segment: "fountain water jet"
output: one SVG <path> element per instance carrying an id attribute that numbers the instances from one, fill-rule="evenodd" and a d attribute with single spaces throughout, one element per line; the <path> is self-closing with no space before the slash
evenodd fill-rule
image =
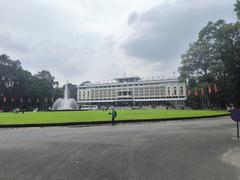
<path id="1" fill-rule="evenodd" d="M 69 92 L 68 83 L 66 83 L 65 86 L 64 92 L 64 96 L 63 98 L 59 98 L 53 103 L 52 110 L 72 110 L 79 109 L 78 105 L 75 99 L 71 98 L 69 98 Z"/>

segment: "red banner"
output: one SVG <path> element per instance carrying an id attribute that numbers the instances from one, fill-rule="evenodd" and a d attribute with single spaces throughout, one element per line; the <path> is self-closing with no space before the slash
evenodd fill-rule
<path id="1" fill-rule="evenodd" d="M 201 90 L 202 96 L 206 96 L 205 95 L 203 88 Z"/>
<path id="2" fill-rule="evenodd" d="M 211 86 L 209 84 L 208 89 L 209 94 L 213 93 L 212 92 Z"/>
<path id="3" fill-rule="evenodd" d="M 198 92 L 199 91 L 195 90 L 195 96 L 198 96 Z"/>
<path id="4" fill-rule="evenodd" d="M 214 88 L 215 93 L 219 92 L 218 91 L 216 84 L 215 83 Z"/>

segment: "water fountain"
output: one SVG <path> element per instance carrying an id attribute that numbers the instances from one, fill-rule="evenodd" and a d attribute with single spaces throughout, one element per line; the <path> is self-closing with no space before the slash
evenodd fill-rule
<path id="1" fill-rule="evenodd" d="M 79 109 L 78 105 L 75 99 L 71 98 L 69 98 L 69 92 L 68 83 L 66 83 L 65 86 L 64 92 L 64 96 L 63 98 L 59 98 L 53 103 L 52 110 L 74 110 Z"/>

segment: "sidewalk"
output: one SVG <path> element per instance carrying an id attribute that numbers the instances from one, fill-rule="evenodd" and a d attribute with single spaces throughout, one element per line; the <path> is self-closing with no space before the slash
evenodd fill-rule
<path id="1" fill-rule="evenodd" d="M 240 147 L 232 149 L 230 149 L 224 154 L 222 158 L 223 162 L 230 164 L 240 169 Z"/>

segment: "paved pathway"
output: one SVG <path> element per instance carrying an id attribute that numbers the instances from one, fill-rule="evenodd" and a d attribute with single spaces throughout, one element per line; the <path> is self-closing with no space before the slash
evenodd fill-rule
<path id="1" fill-rule="evenodd" d="M 31 180 L 46 179 L 62 179 L 66 180 L 87 179 L 104 179 L 115 180 L 135 179 L 150 180 L 152 179 L 171 180 L 232 180 L 239 179 L 240 171 L 238 164 L 240 142 L 233 138 L 235 135 L 235 124 L 227 117 L 222 117 L 218 118 L 193 120 L 188 121 L 128 124 L 124 124 L 115 126 L 71 127 L 31 128 L 9 129 L 0 129 L 0 179 L 27 179 Z"/>

